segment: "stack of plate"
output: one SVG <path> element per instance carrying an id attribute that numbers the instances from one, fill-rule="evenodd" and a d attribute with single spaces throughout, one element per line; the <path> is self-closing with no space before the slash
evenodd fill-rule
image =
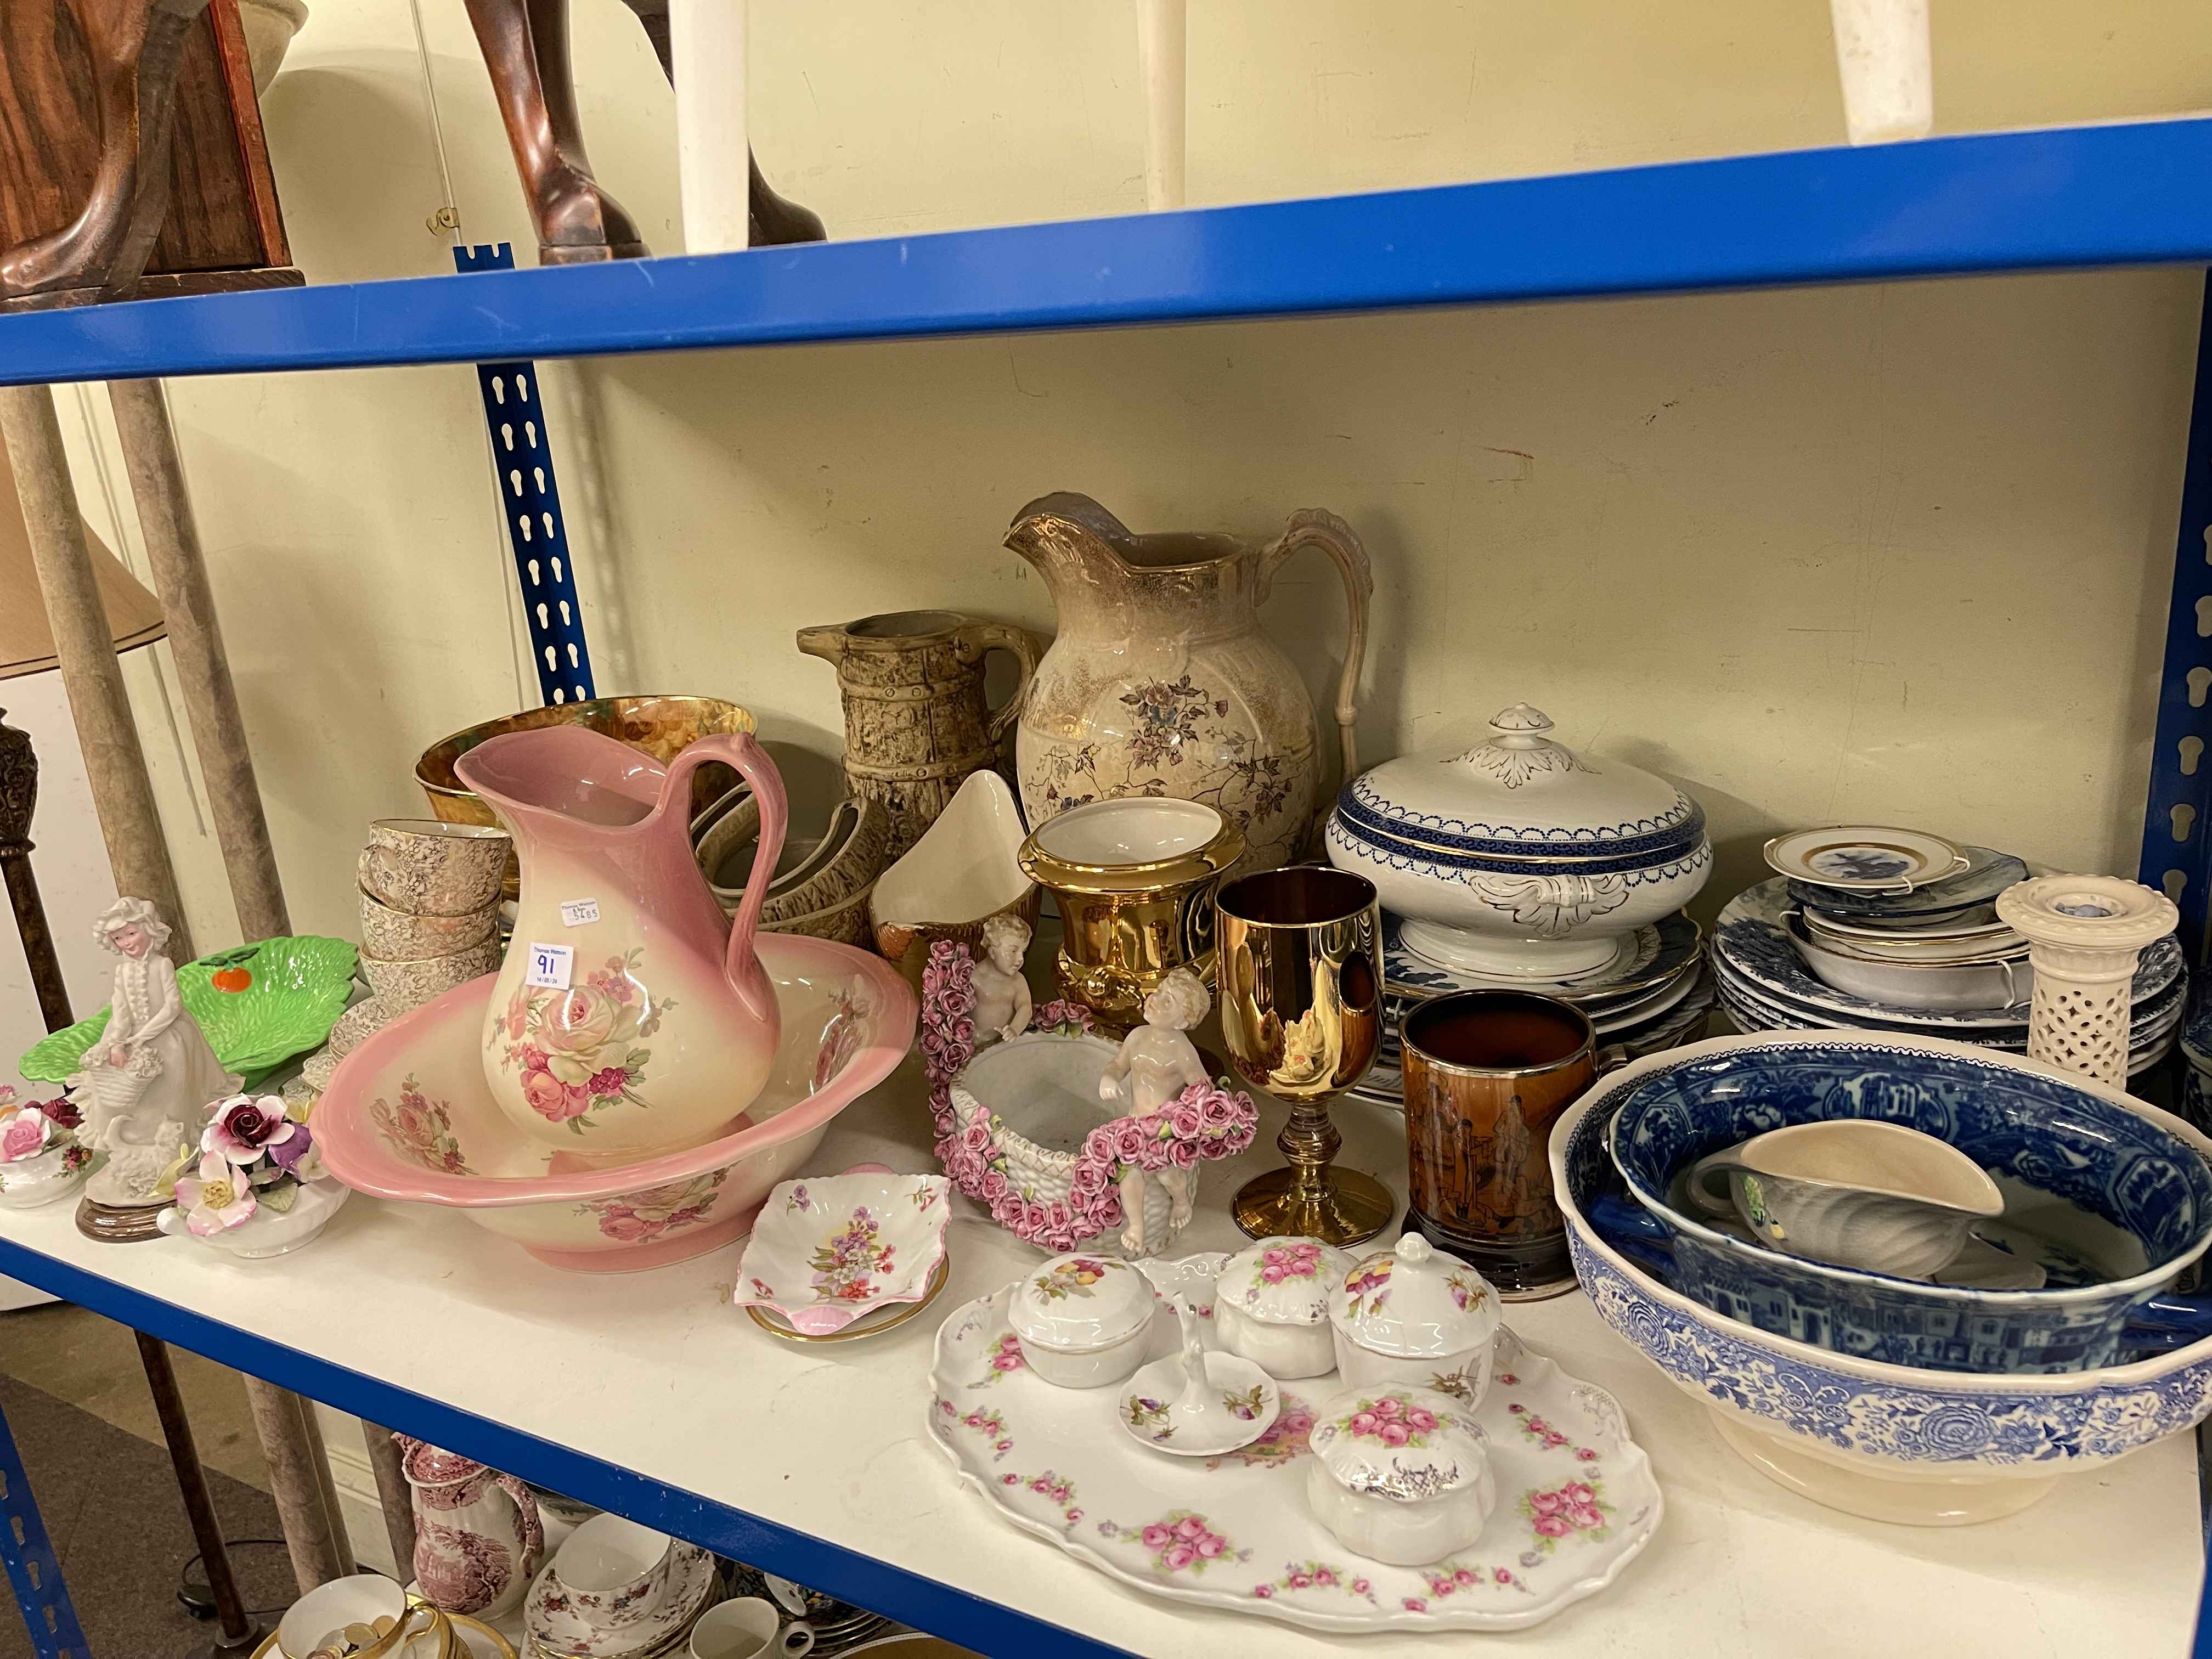
<path id="1" fill-rule="evenodd" d="M 1701 1037 L 1717 994 L 1711 975 L 1705 970 L 1700 930 L 1686 914 L 1678 911 L 1631 934 L 1613 962 L 1568 981 L 1540 981 L 1488 977 L 1438 965 L 1405 946 L 1398 916 L 1384 912 L 1385 1030 L 1376 1064 L 1351 1093 L 1395 1106 L 1403 1105 L 1400 1023 L 1407 1009 L 1422 1000 L 1461 991 L 1507 989 L 1534 993 L 1574 1003 L 1591 1019 L 1601 1046 L 1620 1045 L 1638 1057 Z"/>
<path id="2" fill-rule="evenodd" d="M 2024 957 L 1996 956 L 1983 963 L 1963 963 L 1955 956 L 1950 966 L 1979 967 L 1989 975 L 1991 990 L 1986 1005 L 1936 1007 L 1899 1001 L 1894 995 L 1867 994 L 1884 975 L 1926 967 L 1925 962 L 1869 957 L 1856 964 L 1870 976 L 1858 991 L 1828 982 L 1808 967 L 1808 944 L 1842 936 L 1832 910 L 1822 917 L 1830 932 L 1817 933 L 1802 904 L 1802 890 L 1787 878 L 1775 878 L 1749 889 L 1723 908 L 1709 951 L 1720 1001 L 1735 1024 L 1747 1033 L 1778 1030 L 1856 1029 L 1937 1036 L 2022 1054 L 2027 1047 L 2027 973 Z M 2186 988 L 2180 945 L 2170 935 L 2143 951 L 2134 982 L 2130 1069 L 2133 1074 L 2158 1061 L 2171 1049 L 2183 1013 Z M 1925 930 L 1904 927 L 1887 930 L 1887 943 L 1908 952 L 1916 939 L 1939 950 L 1958 946 L 1961 930 L 1985 927 L 1972 903 Z M 1885 930 L 1864 927 L 1862 918 L 1840 926 L 1862 927 L 1860 938 Z"/>

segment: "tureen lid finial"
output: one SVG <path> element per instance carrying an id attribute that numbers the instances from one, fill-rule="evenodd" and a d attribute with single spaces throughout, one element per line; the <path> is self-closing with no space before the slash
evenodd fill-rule
<path id="1" fill-rule="evenodd" d="M 1502 732 L 1541 732 L 1552 729 L 1553 723 L 1543 712 L 1525 702 L 1520 702 L 1505 708 L 1492 717 L 1490 725 L 1493 730 Z"/>

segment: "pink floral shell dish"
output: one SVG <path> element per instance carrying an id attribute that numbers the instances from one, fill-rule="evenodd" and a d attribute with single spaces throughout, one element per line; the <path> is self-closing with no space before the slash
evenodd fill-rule
<path id="1" fill-rule="evenodd" d="M 801 1334 L 828 1334 L 886 1306 L 921 1300 L 945 1253 L 951 1182 L 942 1176 L 902 1176 L 878 1168 L 785 1183 L 774 1189 L 763 1208 L 739 1265 L 735 1304 L 773 1308 Z"/>
<path id="2" fill-rule="evenodd" d="M 585 1271 L 630 1271 L 686 1260 L 744 1236 L 770 1189 L 802 1170 L 838 1111 L 889 1076 L 911 1046 L 917 1010 L 915 994 L 889 963 L 851 947 L 793 935 L 763 935 L 757 945 L 780 1006 L 781 1038 L 766 1085 L 704 1146 L 619 1162 L 547 1145 L 518 1129 L 488 1090 L 481 1061 L 481 1029 L 495 981 L 489 975 L 450 992 L 369 1036 L 339 1064 L 313 1115 L 317 1142 L 328 1170 L 348 1186 L 380 1198 L 458 1207 L 482 1227 L 510 1238 L 550 1265 Z"/>

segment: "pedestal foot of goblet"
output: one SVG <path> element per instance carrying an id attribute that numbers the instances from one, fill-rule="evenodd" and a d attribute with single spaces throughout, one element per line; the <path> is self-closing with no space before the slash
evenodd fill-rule
<path id="1" fill-rule="evenodd" d="M 1395 1197 L 1382 1182 L 1359 1171 L 1331 1167 L 1321 1171 L 1320 1191 L 1299 1190 L 1299 1170 L 1285 1168 L 1269 1171 L 1247 1182 L 1235 1195 L 1232 1208 L 1237 1225 L 1249 1237 L 1258 1238 L 1290 1236 L 1310 1237 L 1335 1246 L 1352 1246 L 1374 1238 L 1388 1226 L 1397 1211 Z"/>

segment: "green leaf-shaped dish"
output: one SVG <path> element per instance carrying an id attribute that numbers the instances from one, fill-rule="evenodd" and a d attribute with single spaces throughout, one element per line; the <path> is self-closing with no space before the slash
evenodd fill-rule
<path id="1" fill-rule="evenodd" d="M 313 936 L 276 938 L 200 958 L 177 969 L 180 997 L 226 1069 L 252 1079 L 324 1043 L 350 997 L 356 962 L 356 946 L 344 940 Z M 64 1084 L 106 1027 L 112 1010 L 104 1007 L 97 1015 L 48 1036 L 25 1053 L 17 1069 L 27 1081 Z"/>

